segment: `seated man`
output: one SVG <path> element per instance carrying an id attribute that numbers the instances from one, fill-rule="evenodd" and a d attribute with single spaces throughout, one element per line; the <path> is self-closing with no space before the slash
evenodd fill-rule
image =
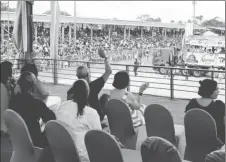
<path id="1" fill-rule="evenodd" d="M 57 96 L 51 96 L 50 97 L 49 92 L 47 92 L 41 82 L 38 78 L 38 70 L 35 64 L 29 63 L 28 63 L 24 65 L 24 66 L 21 70 L 21 74 L 26 71 L 30 72 L 34 74 L 36 78 L 36 81 L 34 87 L 34 92 L 32 93 L 33 97 L 42 101 L 52 110 L 56 112 L 59 107 L 61 103 L 61 98 Z M 20 88 L 17 84 L 17 87 L 15 89 L 15 93 L 16 95 L 19 91 L 20 93 Z"/>
<path id="2" fill-rule="evenodd" d="M 100 57 L 106 59 L 104 60 L 105 66 L 105 73 L 100 77 L 93 81 L 90 81 L 90 75 L 89 70 L 87 67 L 83 66 L 79 66 L 77 69 L 77 75 L 78 79 L 84 79 L 88 82 L 90 87 L 90 91 L 88 100 L 89 106 L 95 109 L 98 113 L 101 121 L 104 119 L 105 113 L 104 115 L 104 110 L 99 106 L 104 104 L 99 102 L 98 96 L 104 85 L 108 79 L 112 72 L 108 58 L 107 58 L 105 53 L 101 48 L 100 50 L 99 48 L 98 53 Z M 68 90 L 67 94 L 67 98 L 68 100 L 72 99 L 73 93 L 72 94 L 73 89 L 72 88 Z M 105 103 L 108 100 L 104 100 Z"/>

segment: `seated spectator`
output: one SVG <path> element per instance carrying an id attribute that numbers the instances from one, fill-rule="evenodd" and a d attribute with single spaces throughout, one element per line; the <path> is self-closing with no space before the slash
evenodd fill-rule
<path id="1" fill-rule="evenodd" d="M 10 99 L 14 94 L 14 89 L 16 86 L 16 81 L 12 76 L 12 69 L 13 65 L 12 63 L 8 61 L 5 61 L 1 63 L 1 84 L 3 84 L 8 91 Z"/>
<path id="2" fill-rule="evenodd" d="M 0 64 L 1 72 L 1 137 L 8 137 L 7 133 L 7 129 L 4 123 L 3 116 L 4 111 L 8 109 L 9 103 L 9 102 L 14 95 L 14 91 L 13 91 L 16 85 L 16 81 L 12 76 L 12 63 L 7 61 L 5 61 Z"/>
<path id="3" fill-rule="evenodd" d="M 51 96 L 50 97 L 49 92 L 46 91 L 43 85 L 39 79 L 38 78 L 38 70 L 35 64 L 29 63 L 28 63 L 24 65 L 24 66 L 21 70 L 21 74 L 26 71 L 30 72 L 34 74 L 36 78 L 36 81 L 34 86 L 35 88 L 33 94 L 32 92 L 33 97 L 42 101 L 52 110 L 56 112 L 59 107 L 61 103 L 61 98 L 57 96 Z M 16 93 L 20 92 L 20 88 L 18 85 L 15 89 L 15 93 Z"/>
<path id="4" fill-rule="evenodd" d="M 129 105 L 132 118 L 134 127 L 137 127 L 142 125 L 143 123 L 144 125 L 144 119 L 143 115 L 145 107 L 145 106 L 141 104 L 141 96 L 142 96 L 144 91 L 148 88 L 149 84 L 148 83 L 142 84 L 139 90 L 138 100 L 135 99 L 134 95 L 126 90 L 130 83 L 130 81 L 129 74 L 125 71 L 120 71 L 115 74 L 113 83 L 113 87 L 115 87 L 115 89 L 110 92 L 110 96 L 109 99 L 116 99 L 121 100 L 128 104 Z"/>
<path id="5" fill-rule="evenodd" d="M 84 140 L 85 135 L 89 130 L 96 129 L 101 129 L 101 126 L 99 116 L 96 110 L 88 106 L 88 97 L 90 92 L 89 85 L 87 81 L 83 79 L 80 79 L 75 82 L 70 90 L 71 98 L 71 100 L 66 101 L 61 105 L 57 114 L 57 120 L 59 120 L 63 122 L 72 130 L 73 138 L 77 147 L 79 156 L 80 156 L 81 161 L 86 162 L 90 161 L 89 160 L 88 155 L 85 145 Z"/>
<path id="6" fill-rule="evenodd" d="M 206 156 L 206 161 L 204 162 L 225 162 L 225 149 L 224 151 L 222 150 L 218 150 L 213 152 L 212 152 Z"/>
<path id="7" fill-rule="evenodd" d="M 195 108 L 199 108 L 203 110 L 208 112 L 214 119 L 216 123 L 217 129 L 217 135 L 220 140 L 224 143 L 225 143 L 225 124 L 224 120 L 225 116 L 225 104 L 220 100 L 216 100 L 218 96 L 219 92 L 218 86 L 216 81 L 208 79 L 203 79 L 205 80 L 198 82 L 201 84 L 200 85 L 198 93 L 201 97 L 202 98 L 194 98 L 191 100 L 190 101 L 186 107 L 185 112 L 185 113 L 190 110 Z"/>
<path id="8" fill-rule="evenodd" d="M 56 119 L 55 114 L 50 110 L 47 107 L 43 102 L 35 98 L 32 94 L 34 91 L 35 87 L 36 79 L 35 75 L 30 72 L 26 72 L 22 73 L 18 81 L 18 85 L 20 86 L 21 91 L 16 94 L 14 98 L 10 101 L 9 108 L 17 112 L 24 120 L 27 126 L 33 142 L 35 146 L 37 146 L 43 148 L 49 145 L 46 138 L 44 134 L 41 130 L 40 123 L 39 125 L 39 120 L 40 118 L 45 122 Z"/>
<path id="9" fill-rule="evenodd" d="M 106 105 L 99 102 L 98 96 L 104 85 L 108 79 L 112 72 L 108 59 L 105 53 L 101 48 L 100 50 L 99 48 L 98 53 L 100 57 L 105 59 L 104 64 L 105 62 L 105 73 L 100 77 L 93 81 L 90 81 L 90 75 L 89 70 L 87 67 L 83 66 L 79 66 L 77 69 L 77 75 L 78 79 L 84 79 L 89 83 L 90 91 L 88 100 L 89 106 L 95 109 L 98 113 L 101 121 L 103 120 L 105 115 L 102 108 L 101 109 L 100 105 Z M 67 99 L 69 100 L 73 98 L 73 86 L 67 93 Z"/>

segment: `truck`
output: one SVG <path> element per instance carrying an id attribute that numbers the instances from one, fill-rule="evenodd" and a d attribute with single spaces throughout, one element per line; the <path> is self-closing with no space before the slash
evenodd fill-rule
<path id="1" fill-rule="evenodd" d="M 165 74 L 166 69 L 164 67 L 168 65 L 175 67 L 180 67 L 184 68 L 185 66 L 192 70 L 188 70 L 188 74 L 197 77 L 199 77 L 208 74 L 205 72 L 195 70 L 198 69 L 210 69 L 215 68 L 213 69 L 221 70 L 219 69 L 225 70 L 225 37 L 223 36 L 200 36 L 194 35 L 184 39 L 184 43 L 183 48 L 180 52 L 175 48 L 170 48 L 158 49 L 153 52 L 153 56 L 152 63 L 155 66 L 163 66 L 163 68 L 155 68 L 155 70 L 158 70 L 160 74 Z M 181 70 L 178 72 L 182 75 L 187 75 L 185 70 Z"/>

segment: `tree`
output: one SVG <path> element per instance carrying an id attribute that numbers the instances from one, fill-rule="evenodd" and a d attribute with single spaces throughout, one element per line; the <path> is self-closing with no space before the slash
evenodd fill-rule
<path id="1" fill-rule="evenodd" d="M 60 11 L 60 15 L 67 16 L 71 16 L 68 12 L 64 11 Z M 50 15 L 51 14 L 51 10 L 48 10 L 43 13 L 43 14 Z"/>
<path id="2" fill-rule="evenodd" d="M 183 24 L 183 21 L 179 20 L 181 21 L 178 21 L 179 24 Z"/>
<path id="3" fill-rule="evenodd" d="M 161 18 L 160 17 L 156 18 L 152 18 L 151 16 L 147 14 L 144 14 L 139 16 L 138 15 L 137 20 L 141 21 L 152 22 L 161 22 Z"/>
<path id="4" fill-rule="evenodd" d="M 189 18 L 187 22 L 190 23 L 191 23 L 191 20 Z"/>
<path id="5" fill-rule="evenodd" d="M 217 20 L 219 17 L 215 17 L 209 20 L 205 20 L 202 24 L 202 26 L 206 26 L 219 27 L 225 27 L 225 22 Z"/>
<path id="6" fill-rule="evenodd" d="M 200 16 L 196 16 L 195 19 L 195 23 L 201 24 L 202 20 L 203 20 L 203 16 L 201 14 Z"/>
<path id="7" fill-rule="evenodd" d="M 203 15 L 199 15 L 201 16 L 196 16 L 195 18 L 200 21 L 204 20 L 203 19 Z"/>
<path id="8" fill-rule="evenodd" d="M 15 12 L 16 10 L 16 8 L 12 8 L 8 7 L 8 4 L 4 3 L 1 2 L 1 11 L 3 11 L 7 12 L 5 11 L 9 12 L 7 11 L 11 12 Z"/>
<path id="9" fill-rule="evenodd" d="M 171 19 L 170 23 L 174 23 L 176 21 L 172 20 Z"/>

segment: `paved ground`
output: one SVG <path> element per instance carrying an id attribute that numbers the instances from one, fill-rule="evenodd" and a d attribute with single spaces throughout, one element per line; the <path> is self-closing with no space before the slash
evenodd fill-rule
<path id="1" fill-rule="evenodd" d="M 173 117 L 174 121 L 175 124 L 179 124 L 183 125 L 184 109 L 188 102 L 188 100 L 182 100 L 176 99 L 172 100 L 168 98 L 158 97 L 144 95 L 143 98 L 143 103 L 147 105 L 155 103 L 156 104 L 160 104 L 166 107 L 171 113 Z M 45 84 L 46 89 L 50 89 L 49 90 L 52 95 L 55 95 L 60 96 L 63 101 L 67 100 L 66 99 L 66 93 L 70 86 L 63 85 Z M 9 162 L 10 156 L 11 158 L 12 148 L 11 144 L 8 140 L 4 139 L 1 136 L 1 162 Z M 107 93 L 110 91 L 103 90 L 100 95 L 103 93 Z"/>

